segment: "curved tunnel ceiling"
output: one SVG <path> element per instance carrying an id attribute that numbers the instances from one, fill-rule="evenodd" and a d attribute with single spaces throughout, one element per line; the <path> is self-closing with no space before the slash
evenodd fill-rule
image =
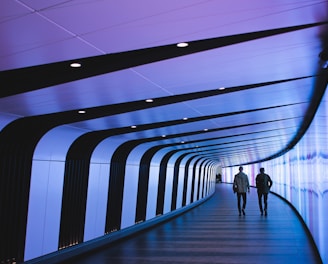
<path id="1" fill-rule="evenodd" d="M 302 136 L 310 123 L 326 87 L 327 73 L 318 55 L 325 48 L 327 29 L 327 1 L 278 1 L 271 3 L 256 1 L 246 4 L 242 1 L 169 1 L 162 4 L 145 1 L 122 1 L 114 4 L 109 1 L 34 1 L 5 2 L 0 12 L 2 44 L 1 42 L 0 78 L 2 82 L 0 93 L 0 117 L 2 121 L 10 119 L 13 126 L 30 127 L 28 131 L 43 133 L 54 127 L 65 124 L 85 130 L 85 137 L 96 143 L 113 135 L 121 137 L 127 142 L 150 142 L 173 151 L 197 152 L 201 156 L 214 160 L 225 166 L 244 164 L 266 160 L 281 155 L 293 147 Z M 72 68 L 68 65 L 73 62 L 82 63 L 80 68 Z M 184 48 L 176 47 L 178 42 L 188 42 L 188 46 Z M 79 114 L 78 110 L 84 110 L 85 114 Z"/>

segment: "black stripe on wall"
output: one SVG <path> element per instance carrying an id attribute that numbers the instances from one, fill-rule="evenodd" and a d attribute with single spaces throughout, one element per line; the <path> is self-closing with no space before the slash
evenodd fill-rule
<path id="1" fill-rule="evenodd" d="M 199 190 L 199 180 L 197 186 L 195 186 L 196 182 L 196 167 L 199 160 L 201 160 L 201 158 L 200 158 L 193 163 L 192 174 L 192 185 L 191 190 L 190 203 L 193 203 L 195 201 L 194 197 L 195 195 L 195 191 L 196 193 L 196 197 Z"/>
<path id="2" fill-rule="evenodd" d="M 0 235 L 0 262 L 15 262 L 19 263 L 24 261 L 25 239 L 27 219 L 28 205 L 30 189 L 31 174 L 33 153 L 38 140 L 44 132 L 41 126 L 36 132 L 34 127 L 39 127 L 39 119 L 23 118 L 11 123 L 1 130 L 0 135 Z"/>
<path id="3" fill-rule="evenodd" d="M 204 198 L 208 192 L 209 178 L 209 174 L 208 174 L 209 172 L 208 167 L 209 169 L 209 164 L 212 162 L 209 160 L 207 160 L 202 169 L 204 174 L 204 179 L 202 191 L 202 195 L 201 198 Z"/>
<path id="4" fill-rule="evenodd" d="M 150 164 L 151 160 L 154 155 L 161 147 L 160 146 L 156 146 L 146 151 L 142 157 L 140 163 L 139 171 L 138 190 L 137 195 L 136 216 L 135 221 L 136 223 L 147 220 L 146 219 L 147 202 L 148 192 L 149 183 L 150 171 Z"/>
<path id="5" fill-rule="evenodd" d="M 165 196 L 166 181 L 167 173 L 167 169 L 168 161 L 174 153 L 175 152 L 170 152 L 166 154 L 165 154 L 160 163 L 159 174 L 158 191 L 157 202 L 156 211 L 156 215 L 163 215 Z"/>
<path id="6" fill-rule="evenodd" d="M 207 160 L 202 160 L 200 163 L 198 171 L 199 179 L 198 183 L 197 200 L 200 200 L 198 199 L 203 198 L 204 186 L 205 176 L 205 174 L 203 178 L 201 178 L 202 173 L 203 165 L 206 161 Z"/>
<path id="7" fill-rule="evenodd" d="M 108 233 L 119 230 L 121 229 L 122 207 L 125 175 L 126 163 L 128 156 L 131 151 L 137 144 L 135 141 L 131 141 L 125 143 L 118 147 L 111 158 L 110 167 L 109 187 L 108 192 L 108 199 L 107 208 L 105 229 L 105 233 Z"/>
<path id="8" fill-rule="evenodd" d="M 63 191 L 61 215 L 60 227 L 59 242 L 58 247 L 59 249 L 71 246 L 83 242 L 84 231 L 85 215 L 86 207 L 89 172 L 89 160 L 75 160 L 73 161 L 66 161 L 65 166 L 64 182 Z"/>
<path id="9" fill-rule="evenodd" d="M 176 210 L 177 197 L 178 191 L 179 175 L 179 171 L 180 163 L 183 157 L 184 156 L 180 156 L 175 162 L 174 164 L 173 177 L 173 186 L 172 190 L 171 205 L 171 209 L 169 210 L 173 211 Z"/>
<path id="10" fill-rule="evenodd" d="M 188 184 L 188 180 L 190 176 L 189 173 L 189 166 L 192 160 L 192 158 L 189 158 L 186 163 L 185 165 L 184 172 L 185 177 L 184 179 L 183 196 L 182 206 L 186 206 L 187 202 L 187 196 Z"/>

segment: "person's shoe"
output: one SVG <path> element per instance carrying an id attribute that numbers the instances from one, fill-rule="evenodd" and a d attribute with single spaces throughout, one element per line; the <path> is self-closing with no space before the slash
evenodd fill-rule
<path id="1" fill-rule="evenodd" d="M 264 211 L 265 216 L 267 216 L 267 210 Z"/>
<path id="2" fill-rule="evenodd" d="M 263 216 L 263 211 L 261 209 L 261 216 Z"/>
<path id="3" fill-rule="evenodd" d="M 244 216 L 245 214 L 245 209 L 242 209 L 242 212 Z"/>

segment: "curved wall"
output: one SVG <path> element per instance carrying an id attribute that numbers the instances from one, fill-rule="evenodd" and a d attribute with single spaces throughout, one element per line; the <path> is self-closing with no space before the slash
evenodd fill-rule
<path id="1" fill-rule="evenodd" d="M 283 197 L 293 205 L 299 213 L 303 219 L 311 233 L 324 263 L 328 263 L 328 230 L 325 225 L 328 221 L 328 212 L 327 208 L 328 200 L 328 173 L 327 169 L 328 163 L 328 134 L 326 130 L 328 126 L 328 109 L 327 102 L 328 96 L 326 92 L 314 119 L 306 133 L 297 145 L 284 155 L 276 159 L 258 164 L 244 166 L 244 171 L 248 174 L 251 185 L 255 185 L 254 179 L 259 171 L 259 167 L 264 167 L 266 171 L 271 177 L 274 183 L 271 191 L 276 193 Z M 222 173 L 223 181 L 229 182 L 233 182 L 233 176 L 239 171 L 237 166 L 232 168 L 223 168 Z"/>
<path id="2" fill-rule="evenodd" d="M 187 154 L 182 150 L 173 150 L 169 148 L 161 149 L 147 156 L 145 153 L 155 145 L 147 143 L 138 145 L 127 150 L 124 146 L 129 142 L 123 142 L 117 137 L 113 136 L 101 141 L 93 151 L 89 161 L 89 167 L 86 188 L 85 193 L 77 189 L 81 205 L 85 203 L 85 210 L 81 216 L 75 216 L 76 225 L 83 227 L 70 234 L 62 235 L 67 229 L 63 216 L 63 208 L 68 206 L 64 197 L 65 177 L 79 178 L 79 174 L 69 175 L 69 163 L 67 159 L 69 150 L 74 141 L 87 132 L 67 126 L 59 126 L 45 134 L 36 146 L 33 157 L 26 229 L 24 260 L 29 263 L 36 263 L 44 261 L 47 257 L 56 258 L 68 250 L 72 252 L 75 248 L 95 242 L 101 238 L 111 241 L 111 237 L 134 227 L 141 223 L 152 222 L 156 219 L 183 209 L 210 196 L 215 190 L 215 174 L 217 165 L 206 162 L 200 163 L 195 155 Z M 122 196 L 116 195 L 121 201 L 113 201 L 121 204 L 121 210 L 117 212 L 110 211 L 113 207 L 108 207 L 111 191 L 110 184 L 114 190 L 116 182 L 122 190 Z M 140 180 L 146 177 L 147 179 L 146 200 L 138 203 L 140 193 Z M 118 229 L 105 232 L 112 213 L 119 220 Z M 122 175 L 115 173 L 114 177 L 124 179 L 115 182 L 112 178 L 113 168 L 125 166 Z M 144 213 L 141 221 L 137 221 L 136 214 L 138 210 Z M 115 156 L 122 157 L 126 155 L 126 159 L 122 159 L 123 164 L 119 165 Z M 140 170 L 141 162 L 149 164 L 141 164 L 149 170 Z M 79 182 L 78 178 L 74 180 L 75 184 Z M 143 159 L 145 154 L 147 158 Z"/>
<path id="3" fill-rule="evenodd" d="M 67 151 L 70 145 L 76 138 L 82 134 L 82 130 L 77 130 L 66 126 L 62 126 L 51 130 L 40 140 L 34 152 L 31 176 L 26 232 L 25 249 L 25 259 L 29 259 L 52 252 L 57 250 L 58 246 L 58 236 L 60 224 L 61 205 L 61 201 L 64 177 L 65 159 Z"/>

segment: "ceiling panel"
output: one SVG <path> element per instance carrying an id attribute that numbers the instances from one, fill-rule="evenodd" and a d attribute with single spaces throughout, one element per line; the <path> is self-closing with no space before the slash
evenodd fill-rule
<path id="1" fill-rule="evenodd" d="M 319 54 L 327 45 L 327 1 L 311 0 L 280 0 L 272 2 L 258 0 L 250 2 L 238 0 L 218 1 L 191 0 L 156 2 L 149 0 L 134 1 L 128 0 L 117 1 L 81 0 L 64 1 L 60 0 L 19 0 L 3 2 L 0 12 L 0 70 L 5 74 L 10 69 L 14 72 L 19 68 L 33 66 L 43 66 L 42 74 L 33 78 L 43 79 L 50 75 L 60 83 L 40 88 L 20 80 L 18 73 L 16 85 L 20 86 L 17 93 L 0 99 L 0 122 L 2 128 L 14 119 L 48 114 L 57 119 L 58 123 L 96 133 L 101 130 L 111 136 L 114 130 L 116 139 L 127 140 L 144 139 L 169 148 L 193 151 L 199 151 L 198 145 L 203 147 L 202 155 L 210 155 L 226 166 L 259 161 L 283 152 L 303 132 L 316 105 L 314 100 L 325 89 L 319 87 L 317 75 L 322 72 Z M 61 72 L 52 63 L 89 58 L 102 62 L 97 68 L 107 68 L 106 60 L 101 60 L 102 56 L 128 51 L 132 61 L 136 50 L 158 47 L 158 54 L 167 52 L 166 46 L 182 41 L 191 42 L 185 49 L 194 50 L 192 41 L 223 37 L 215 40 L 225 42 L 228 36 L 234 36 L 237 43 L 224 45 L 220 48 L 204 47 L 201 52 L 192 52 L 188 55 L 175 57 L 176 51 L 169 53 L 168 57 L 155 62 L 122 67 L 116 71 L 106 71 L 89 78 L 77 77 L 71 81 L 62 83 Z M 240 34 L 269 30 L 309 24 L 324 21 L 322 25 L 310 25 L 306 28 L 244 42 Z M 11 84 L 3 83 L 0 89 L 9 90 L 13 88 Z M 81 108 L 88 112 L 83 116 L 76 114 Z M 108 63 L 121 65 L 121 61 L 112 60 Z M 154 103 L 140 103 L 151 98 Z M 201 97 L 191 96 L 199 92 Z"/>

